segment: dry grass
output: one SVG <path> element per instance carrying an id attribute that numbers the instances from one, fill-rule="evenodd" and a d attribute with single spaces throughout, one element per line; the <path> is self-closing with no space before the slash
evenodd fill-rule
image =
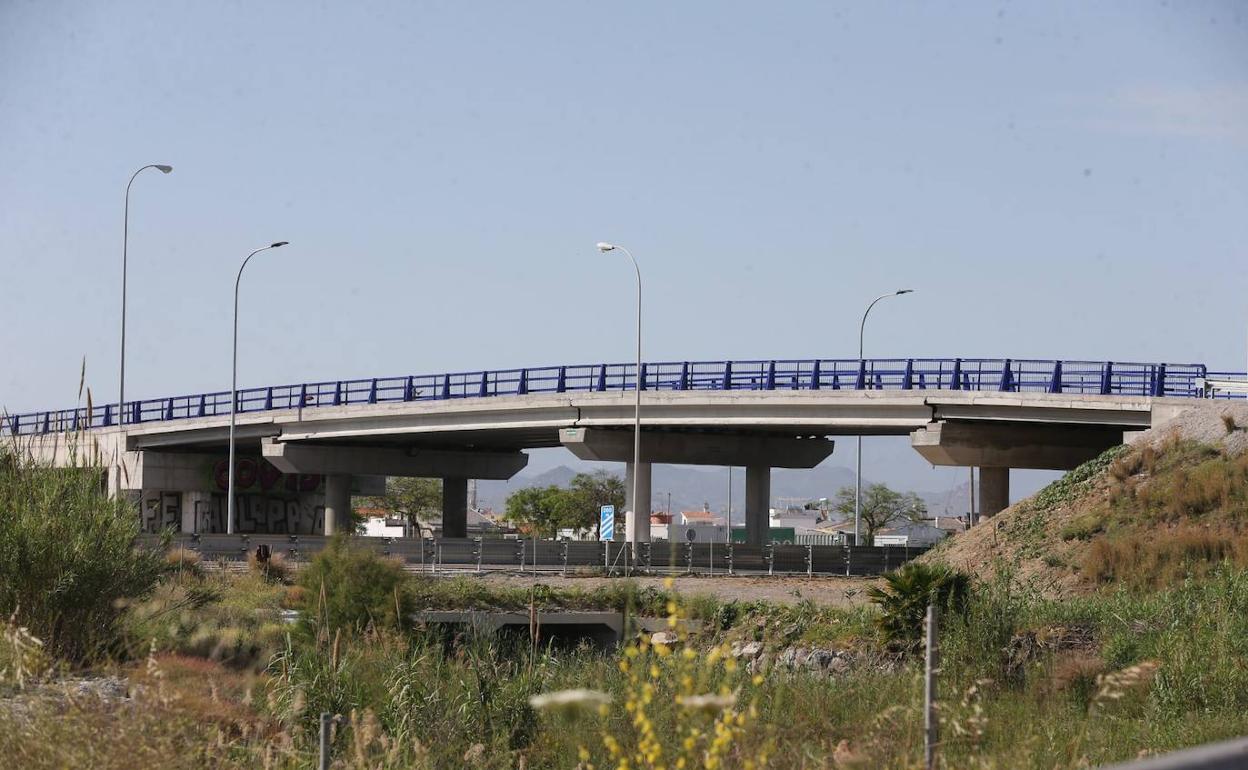
<path id="1" fill-rule="evenodd" d="M 1137 590 L 1150 590 L 1176 584 L 1190 577 L 1203 577 L 1220 563 L 1230 561 L 1240 567 L 1248 563 L 1248 538 L 1241 535 L 1232 536 L 1190 525 L 1159 531 L 1143 530 L 1111 538 L 1098 539 L 1091 543 L 1082 565 L 1083 574 L 1098 584 L 1119 584 Z"/>
<path id="2" fill-rule="evenodd" d="M 171 572 L 191 574 L 197 577 L 203 575 L 203 555 L 199 552 L 180 545 L 165 552 L 164 562 Z"/>

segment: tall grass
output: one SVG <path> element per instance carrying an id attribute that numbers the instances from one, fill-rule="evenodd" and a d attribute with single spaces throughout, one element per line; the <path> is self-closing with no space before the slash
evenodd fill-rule
<path id="1" fill-rule="evenodd" d="M 103 471 L 98 467 L 49 468 L 0 449 L 0 616 L 12 616 L 43 641 L 48 653 L 74 663 L 87 662 L 111 651 L 117 639 L 116 626 L 126 600 L 149 593 L 164 569 L 163 554 L 135 547 L 140 518 L 132 506 L 108 498 L 103 486 Z"/>

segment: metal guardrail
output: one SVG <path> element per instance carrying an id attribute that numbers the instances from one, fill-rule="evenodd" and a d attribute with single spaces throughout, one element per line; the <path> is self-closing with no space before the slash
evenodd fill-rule
<path id="1" fill-rule="evenodd" d="M 1066 393 L 1166 397 L 1199 397 L 1206 395 L 1198 382 L 1207 378 L 1243 376 L 1230 373 L 1210 373 L 1204 364 L 1143 363 L 971 358 L 880 359 L 820 359 L 642 363 L 640 372 L 642 389 L 658 391 L 807 390 L 953 390 Z M 428 401 L 549 393 L 630 391 L 637 381 L 637 365 L 604 363 L 315 382 L 238 390 L 235 410 L 244 413 L 374 403 Z M 120 422 L 116 403 L 99 406 L 8 415 L 0 419 L 0 435 L 52 433 L 113 426 Z M 127 425 L 230 414 L 230 391 L 213 392 L 127 402 L 122 410 Z M 1219 397 L 1239 397 L 1243 394 L 1221 393 Z"/>
<path id="2" fill-rule="evenodd" d="M 818 575 L 865 576 L 884 574 L 928 550 L 903 546 L 847 546 L 772 544 L 756 545 L 656 541 L 639 543 L 529 539 L 440 538 L 434 539 L 358 537 L 352 542 L 384 556 L 399 558 L 412 570 L 428 572 L 479 572 L 491 570 L 566 574 L 570 571 L 590 569 L 619 573 L 640 573 L 722 575 Z M 323 536 L 301 535 L 194 534 L 173 536 L 170 547 L 198 552 L 204 560 L 242 563 L 262 545 L 296 564 L 306 561 L 324 548 L 329 539 Z M 143 535 L 140 540 L 149 547 L 157 547 L 164 541 L 159 535 Z"/>
<path id="3" fill-rule="evenodd" d="M 1206 745 L 1153 757 L 1106 766 L 1102 766 L 1101 770 L 1241 770 L 1248 767 L 1248 738 L 1237 738 L 1230 740 Z"/>

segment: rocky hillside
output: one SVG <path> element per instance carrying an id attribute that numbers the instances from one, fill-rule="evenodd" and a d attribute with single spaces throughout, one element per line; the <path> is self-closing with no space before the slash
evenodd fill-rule
<path id="1" fill-rule="evenodd" d="M 1011 569 L 1050 597 L 1085 592 L 1116 584 L 1141 591 L 1166 586 L 1190 576 L 1199 577 L 1224 560 L 1248 565 L 1248 405 L 1207 403 L 1197 406 L 1170 422 L 1135 436 L 1129 445 L 1114 448 L 973 529 L 949 540 L 926 557 L 983 577 Z"/>

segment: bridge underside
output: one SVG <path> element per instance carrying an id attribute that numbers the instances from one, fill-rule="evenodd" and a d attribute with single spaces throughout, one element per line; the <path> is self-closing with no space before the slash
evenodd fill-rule
<path id="1" fill-rule="evenodd" d="M 757 543 L 766 535 L 771 467 L 813 468 L 833 453 L 833 436 L 910 435 L 914 448 L 932 464 L 980 467 L 982 513 L 990 516 L 1008 503 L 1008 468 L 1068 469 L 1122 441 L 1123 432 L 1147 428 L 1192 405 L 1191 400 L 1117 396 L 941 391 L 863 391 L 647 392 L 642 405 L 642 463 L 632 465 L 633 394 L 627 392 L 506 397 L 300 409 L 239 414 L 237 431 L 240 531 L 329 533 L 345 524 L 352 495 L 380 493 L 384 476 L 438 477 L 444 481 L 443 535 L 453 537 L 465 534 L 469 479 L 508 479 L 526 465 L 525 449 L 564 447 L 581 459 L 626 463 L 630 540 L 649 539 L 650 465 L 655 462 L 746 467 L 748 541 Z M 112 489 L 141 497 L 146 526 L 205 532 L 221 530 L 228 415 L 87 431 L 112 467 Z M 25 439 L 44 458 L 68 463 L 57 433 Z M 630 499 L 634 475 L 638 483 L 638 502 Z"/>

